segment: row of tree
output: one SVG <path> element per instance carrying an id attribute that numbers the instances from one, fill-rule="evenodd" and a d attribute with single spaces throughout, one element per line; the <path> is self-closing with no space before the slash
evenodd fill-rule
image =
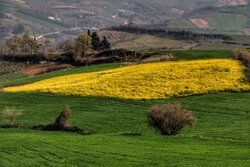
<path id="1" fill-rule="evenodd" d="M 102 40 L 101 40 L 99 36 L 96 32 L 91 33 L 91 31 L 88 31 L 88 33 L 84 33 L 79 35 L 77 38 L 73 39 L 69 39 L 62 42 L 56 45 L 52 50 L 57 53 L 61 53 L 65 55 L 68 55 L 72 57 L 79 57 L 84 56 L 87 52 L 100 51 L 111 49 L 111 45 L 105 36 Z M 50 44 L 51 43 L 49 39 L 45 39 L 43 42 L 39 42 L 33 37 L 26 33 L 27 34 L 25 34 L 21 36 L 16 35 L 12 37 L 5 42 L 5 44 L 0 44 L 0 54 L 7 54 L 15 56 L 16 55 L 33 55 L 40 54 L 47 55 L 48 53 L 48 48 Z"/>

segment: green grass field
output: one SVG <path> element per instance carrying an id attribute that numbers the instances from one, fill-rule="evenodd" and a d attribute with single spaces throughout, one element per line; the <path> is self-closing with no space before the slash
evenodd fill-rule
<path id="1" fill-rule="evenodd" d="M 28 125 L 34 125 L 51 123 L 65 105 L 69 105 L 73 111 L 73 117 L 70 124 L 86 128 L 96 133 L 95 135 L 87 136 L 83 136 L 70 133 L 58 132 L 48 132 L 25 130 L 7 130 L 1 129 L 0 148 L 1 152 L 0 161 L 1 166 L 14 166 L 17 164 L 20 166 L 49 166 L 167 166 L 209 166 L 248 166 L 249 162 L 249 138 L 249 110 L 250 105 L 249 101 L 250 93 L 227 93 L 214 95 L 196 96 L 191 97 L 166 100 L 154 100 L 142 101 L 122 100 L 113 98 L 93 97 L 88 97 L 58 96 L 46 94 L 27 94 L 23 93 L 17 94 L 10 94 L 2 93 L 0 96 L 0 109 L 7 105 L 13 105 L 22 110 L 24 114 L 18 119 L 18 123 Z M 187 128 L 178 136 L 172 137 L 166 137 L 155 134 L 153 130 L 148 127 L 146 121 L 146 113 L 149 107 L 157 103 L 165 103 L 169 101 L 179 101 L 184 105 L 189 106 L 189 110 L 193 112 L 197 119 L 197 123 L 195 127 L 191 129 Z M 126 136 L 121 134 L 129 131 L 141 131 L 143 136 Z M 1 118 L 0 122 L 5 123 Z"/>

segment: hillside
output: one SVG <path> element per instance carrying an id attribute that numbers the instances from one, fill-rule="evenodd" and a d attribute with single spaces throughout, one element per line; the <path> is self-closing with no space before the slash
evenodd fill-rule
<path id="1" fill-rule="evenodd" d="M 21 114 L 15 119 L 15 124 L 11 124 L 4 115 L 0 117 L 0 149 L 1 153 L 0 160 L 1 167 L 18 166 L 24 167 L 29 166 L 84 166 L 105 166 L 109 167 L 126 166 L 168 166 L 205 166 L 209 167 L 240 166 L 245 167 L 249 166 L 249 142 L 250 138 L 249 129 L 249 112 L 250 84 L 245 81 L 244 65 L 236 60 L 232 60 L 233 51 L 209 51 L 205 50 L 185 51 L 163 51 L 143 52 L 149 59 L 156 55 L 167 55 L 171 54 L 174 61 L 133 65 L 121 63 L 104 64 L 91 66 L 87 66 L 33 76 L 20 76 L 16 73 L 1 75 L 0 80 L 0 87 L 3 86 L 0 91 L 0 111 L 4 111 L 6 106 L 14 106 Z M 148 126 L 147 113 L 153 105 L 170 103 L 179 102 L 189 110 L 195 117 L 196 123 L 192 128 L 186 127 L 176 136 L 163 136 Z M 69 125 L 90 131 L 89 136 L 76 133 L 51 130 L 47 131 L 33 128 L 48 125 L 54 122 L 58 115 L 66 105 L 72 109 L 72 116 Z M 246 39 L 236 35 L 237 40 L 246 42 Z M 27 69 L 20 64 L 16 64 L 16 68 Z M 6 72 L 4 67 L 2 72 Z"/>
<path id="2" fill-rule="evenodd" d="M 234 60 L 218 59 L 212 60 L 202 60 L 167 63 L 158 63 L 137 65 L 120 68 L 113 70 L 102 71 L 95 73 L 71 75 L 53 78 L 28 85 L 4 88 L 4 92 L 43 92 L 67 95 L 94 96 L 104 96 L 133 99 L 147 99 L 176 97 L 200 94 L 204 94 L 212 92 L 231 91 L 245 91 L 250 90 L 250 85 L 245 81 L 244 66 L 239 62 Z"/>
<path id="3" fill-rule="evenodd" d="M 194 31 L 200 31 L 220 33 L 249 34 L 248 30 L 250 21 L 249 16 L 249 11 L 248 1 L 244 0 L 193 0 L 189 1 L 181 0 L 171 1 L 173 0 L 141 1 L 134 0 L 118 1 L 111 0 L 105 1 L 79 1 L 75 0 L 67 1 L 65 0 L 61 1 L 57 0 L 49 1 L 48 0 L 42 1 L 24 0 L 20 1 L 14 0 L 9 1 L 3 0 L 0 3 L 1 12 L 0 13 L 0 40 L 12 34 L 18 34 L 28 31 L 33 35 L 40 38 L 46 36 L 54 38 L 61 37 L 68 38 L 88 29 L 98 30 L 98 29 L 112 25 L 129 24 L 132 22 L 138 24 L 149 24 L 153 26 L 159 26 L 167 28 L 190 29 Z M 226 22 L 228 23 L 223 26 L 220 21 Z M 237 21 L 237 27 L 235 27 L 235 21 Z"/>

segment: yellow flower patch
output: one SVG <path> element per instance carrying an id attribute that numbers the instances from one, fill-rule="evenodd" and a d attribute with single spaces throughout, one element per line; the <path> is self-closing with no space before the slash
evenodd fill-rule
<path id="1" fill-rule="evenodd" d="M 175 62 L 169 62 L 145 64 L 123 67 L 105 71 L 70 75 L 48 79 L 24 86 L 10 87 L 4 89 L 5 92 L 32 92 L 34 91 L 68 95 L 91 96 L 105 96 L 132 99 L 143 99 L 164 98 L 185 96 L 199 94 L 203 94 L 211 92 L 228 91 L 241 91 L 250 90 L 250 84 L 245 81 L 244 69 L 245 68 L 240 61 L 225 59 L 215 59 L 211 60 L 199 60 Z"/>

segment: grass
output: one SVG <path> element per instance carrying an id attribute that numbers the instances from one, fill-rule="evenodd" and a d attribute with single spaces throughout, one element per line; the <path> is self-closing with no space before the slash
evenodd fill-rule
<path id="1" fill-rule="evenodd" d="M 0 112 L 7 106 L 14 106 L 18 109 L 23 110 L 23 115 L 18 118 L 17 122 L 22 125 L 35 125 L 52 123 L 59 113 L 66 105 L 70 106 L 73 111 L 73 115 L 70 124 L 95 132 L 95 135 L 87 136 L 83 136 L 71 133 L 59 132 L 49 132 L 20 129 L 0 129 L 0 161 L 1 167 L 19 166 L 23 167 L 32 166 L 95 166 L 167 166 L 213 166 L 248 166 L 250 162 L 249 156 L 250 152 L 250 139 L 249 114 L 250 102 L 249 104 L 250 93 L 226 93 L 159 100 L 126 100 L 104 97 L 91 97 L 61 96 L 49 94 L 35 93 L 0 93 Z M 190 111 L 193 112 L 197 120 L 196 126 L 191 129 L 185 128 L 180 135 L 173 137 L 166 137 L 156 134 L 147 124 L 146 113 L 151 106 L 155 104 L 180 101 L 183 105 L 188 106 Z M 123 64 L 114 64 L 102 65 L 78 68 L 67 71 L 62 71 L 54 73 L 46 74 L 32 78 L 16 80 L 11 83 L 23 83 L 58 76 L 86 72 L 90 72 L 118 67 Z M 228 57 L 231 51 L 191 51 L 185 52 L 179 51 L 174 53 L 179 60 L 194 59 L 201 57 L 207 59 L 214 56 L 217 58 Z M 129 132 L 135 132 L 138 131 L 142 132 L 142 136 L 135 136 L 123 135 Z M 0 124 L 7 123 L 0 116 Z"/>
<path id="2" fill-rule="evenodd" d="M 160 37 L 159 37 L 152 35 L 139 35 L 134 38 L 134 39 L 126 41 L 120 42 L 114 45 L 113 48 L 123 48 L 135 50 L 147 50 L 167 48 L 175 49 L 188 48 L 192 45 L 191 44 L 183 40 L 176 40 Z"/>
<path id="3" fill-rule="evenodd" d="M 243 25 L 248 21 L 248 18 L 246 16 L 238 14 L 220 13 L 215 13 L 213 14 L 209 14 L 211 15 L 204 16 L 204 20 L 208 21 L 212 27 L 212 29 L 216 29 L 220 31 L 221 33 L 230 32 L 234 33 L 238 32 L 242 32 Z"/>
<path id="4" fill-rule="evenodd" d="M 188 51 L 186 50 L 184 51 L 156 51 L 144 52 L 144 55 L 147 56 L 155 55 L 160 54 L 160 55 L 167 54 L 172 54 L 174 58 L 174 60 L 180 61 L 189 60 L 209 59 L 226 58 L 232 58 L 233 52 L 232 50 L 192 50 Z"/>
<path id="5" fill-rule="evenodd" d="M 20 109 L 24 109 L 24 115 L 17 120 L 20 124 L 33 125 L 50 123 L 64 107 L 67 103 L 72 108 L 73 112 L 72 125 L 76 125 L 94 131 L 97 135 L 87 136 L 81 136 L 69 133 L 57 132 L 45 132 L 26 130 L 6 130 L 0 129 L 1 140 L 0 147 L 1 154 L 0 161 L 1 166 L 15 166 L 17 163 L 20 166 L 34 166 L 38 164 L 41 166 L 165 166 L 166 162 L 170 166 L 248 166 L 249 162 L 249 121 L 250 93 L 226 93 L 214 95 L 196 96 L 191 97 L 165 100 L 147 100 L 143 101 L 123 100 L 113 98 L 95 97 L 58 96 L 46 94 L 39 94 L 35 93 L 31 94 L 20 93 L 14 94 L 0 93 L 0 107 L 1 111 L 7 105 L 13 105 Z M 194 113 L 197 119 L 197 125 L 192 129 L 186 128 L 179 136 L 173 137 L 164 137 L 156 134 L 147 126 L 145 114 L 150 106 L 157 103 L 164 103 L 170 101 L 179 101 L 185 105 Z M 139 130 L 144 134 L 141 136 L 126 136 L 121 134 L 125 132 Z M 1 123 L 5 122 L 0 118 Z"/>
<path id="6" fill-rule="evenodd" d="M 114 63 L 110 64 L 106 64 L 90 66 L 86 66 L 78 68 L 74 68 L 69 70 L 53 72 L 39 75 L 31 77 L 19 77 L 21 78 L 16 77 L 16 79 L 9 80 L 8 78 L 11 78 L 12 73 L 11 75 L 10 73 L 8 77 L 4 77 L 1 82 L 1 76 L 0 79 L 0 86 L 8 86 L 15 85 L 32 83 L 38 81 L 45 79 L 61 76 L 73 74 L 83 73 L 101 71 L 120 67 L 125 65 L 121 63 Z"/>
<path id="7" fill-rule="evenodd" d="M 199 27 L 198 27 L 189 21 L 190 20 L 184 19 L 176 19 L 178 20 L 174 20 L 169 23 L 168 27 L 174 29 L 174 28 L 178 28 L 182 29 L 180 28 L 189 29 L 199 29 Z"/>

